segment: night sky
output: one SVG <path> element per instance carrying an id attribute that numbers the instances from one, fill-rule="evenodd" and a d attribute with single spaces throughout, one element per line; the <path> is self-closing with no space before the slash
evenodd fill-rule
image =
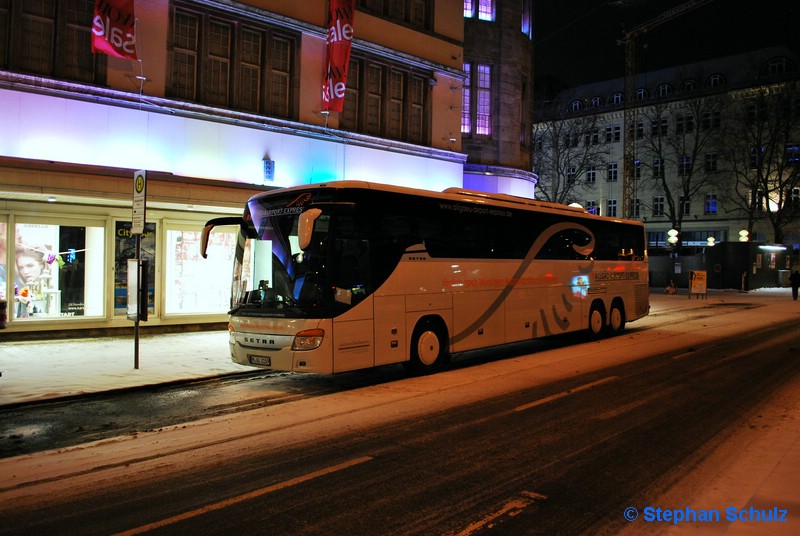
<path id="1" fill-rule="evenodd" d="M 629 30 L 684 2 L 680 0 L 621 0 L 622 7 L 613 7 L 613 0 L 536 0 L 534 4 L 535 24 L 535 77 L 556 76 L 569 86 L 621 77 L 624 72 L 624 47 L 616 43 L 624 34 L 624 30 Z M 785 45 L 800 54 L 800 3 L 795 0 L 714 0 L 707 4 L 678 16 L 652 29 L 640 38 L 639 72 L 721 57 L 775 45 Z"/>

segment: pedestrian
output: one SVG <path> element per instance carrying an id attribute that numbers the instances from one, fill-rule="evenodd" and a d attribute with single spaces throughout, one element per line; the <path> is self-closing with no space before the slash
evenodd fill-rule
<path id="1" fill-rule="evenodd" d="M 798 290 L 800 287 L 800 273 L 796 269 L 790 276 L 789 278 L 792 290 L 792 296 L 795 301 L 798 299 Z"/>

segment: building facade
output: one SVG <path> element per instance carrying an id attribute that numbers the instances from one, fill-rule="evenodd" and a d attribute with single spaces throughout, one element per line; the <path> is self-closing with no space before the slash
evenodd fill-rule
<path id="1" fill-rule="evenodd" d="M 533 100 L 533 51 L 532 0 L 464 0 L 464 55 L 463 66 L 465 74 L 461 106 L 461 138 L 463 151 L 468 155 L 464 170 L 464 186 L 472 189 L 506 193 L 531 198 L 535 195 L 536 175 L 531 172 L 531 124 Z"/>
<path id="2" fill-rule="evenodd" d="M 787 49 L 780 47 L 705 62 L 640 74 L 635 78 L 634 102 L 626 102 L 623 78 L 563 90 L 548 100 L 538 101 L 534 126 L 533 170 L 539 175 L 537 197 L 553 201 L 579 204 L 592 212 L 613 217 L 627 217 L 645 222 L 650 253 L 688 254 L 716 243 L 745 239 L 784 246 L 795 253 L 800 245 L 800 180 L 798 176 L 798 145 L 800 141 L 799 59 Z M 633 143 L 634 158 L 626 164 L 625 141 Z M 633 108 L 632 121 L 626 125 L 625 113 Z M 631 198 L 625 203 L 626 179 Z"/>
<path id="3" fill-rule="evenodd" d="M 139 234 L 143 258 L 150 260 L 148 326 L 201 324 L 225 321 L 229 302 L 231 258 L 235 241 L 233 229 L 213 235 L 208 261 L 199 258 L 199 233 L 205 221 L 218 215 L 240 214 L 248 196 L 267 189 L 311 183 L 355 179 L 438 190 L 463 185 L 465 156 L 461 151 L 461 89 L 463 81 L 464 4 L 455 0 L 357 1 L 344 111 L 324 113 L 321 100 L 328 17 L 328 1 L 135 0 L 137 61 L 91 52 L 94 0 L 0 1 L 0 293 L 8 304 L 8 328 L 0 334 L 59 330 L 128 327 L 126 263 Z M 141 233 L 132 233 L 133 175 L 138 169 L 146 172 L 146 223 Z"/>

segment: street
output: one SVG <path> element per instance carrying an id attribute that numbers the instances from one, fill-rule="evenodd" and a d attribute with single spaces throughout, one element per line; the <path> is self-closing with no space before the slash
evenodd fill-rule
<path id="1" fill-rule="evenodd" d="M 333 377 L 254 375 L 253 382 L 286 393 L 283 398 L 273 394 L 273 403 L 254 404 L 245 396 L 239 409 L 200 416 L 189 409 L 190 420 L 165 424 L 155 412 L 148 428 L 125 427 L 95 442 L 0 460 L 0 513 L 5 533 L 139 533 L 159 530 L 170 533 L 359 534 L 613 534 L 625 529 L 644 528 L 642 520 L 629 524 L 622 515 L 626 508 L 652 504 L 699 468 L 712 451 L 735 438 L 738 429 L 765 416 L 764 402 L 796 386 L 800 377 L 800 333 L 781 323 L 753 328 L 749 320 L 759 311 L 743 303 L 653 318 L 618 337 L 594 342 L 561 339 L 462 356 L 448 372 L 412 379 L 393 368 Z M 205 387 L 220 406 L 219 384 Z M 691 498 L 678 490 L 678 500 L 689 506 Z"/>

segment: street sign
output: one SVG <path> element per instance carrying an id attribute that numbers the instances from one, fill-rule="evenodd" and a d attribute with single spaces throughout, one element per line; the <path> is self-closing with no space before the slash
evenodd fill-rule
<path id="1" fill-rule="evenodd" d="M 132 225 L 131 230 L 132 234 L 136 234 L 140 235 L 143 233 L 146 216 L 146 171 L 140 170 L 134 173 L 134 182 L 132 212 Z"/>

